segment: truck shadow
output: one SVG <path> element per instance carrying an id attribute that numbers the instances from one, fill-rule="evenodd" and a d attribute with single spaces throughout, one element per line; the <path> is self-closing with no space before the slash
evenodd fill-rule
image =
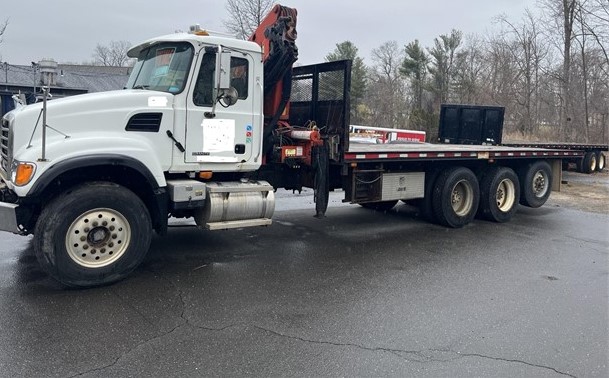
<path id="1" fill-rule="evenodd" d="M 402 240 L 406 243 L 412 243 L 413 236 L 440 232 L 455 235 L 468 234 L 467 229 L 497 227 L 492 223 L 477 219 L 462 230 L 450 229 L 425 221 L 416 207 L 401 203 L 389 211 L 380 212 L 356 206 L 350 207 L 330 208 L 325 219 L 314 218 L 312 211 L 302 210 L 277 212 L 272 226 L 218 231 L 203 230 L 185 221 L 170 228 L 166 236 L 154 236 L 148 254 L 143 262 L 126 280 L 152 272 L 177 277 L 217 264 L 244 263 L 251 260 L 278 263 L 286 253 L 300 253 L 304 255 L 312 255 L 323 249 L 335 259 L 350 258 L 354 253 L 361 254 L 363 244 L 369 249 L 382 251 L 387 240 Z M 50 290 L 66 289 L 56 282 L 41 269 L 35 256 L 31 239 L 18 257 L 15 284 L 25 287 L 43 286 Z M 520 223 L 537 222 L 539 218 L 560 210 L 556 208 L 531 209 L 520 206 L 516 217 L 520 218 Z"/>

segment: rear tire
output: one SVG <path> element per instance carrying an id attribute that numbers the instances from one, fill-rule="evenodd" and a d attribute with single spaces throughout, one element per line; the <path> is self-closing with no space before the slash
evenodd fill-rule
<path id="1" fill-rule="evenodd" d="M 441 172 L 436 181 L 433 189 L 432 202 L 433 212 L 437 221 L 442 225 L 454 228 L 459 228 L 471 222 L 476 215 L 479 204 L 480 194 L 478 180 L 472 171 L 464 167 L 457 167 L 453 168 L 449 168 Z"/>
<path id="2" fill-rule="evenodd" d="M 438 222 L 434 214 L 432 203 L 433 192 L 437 178 L 440 172 L 437 168 L 425 173 L 425 189 L 424 198 L 417 200 L 421 217 L 429 222 L 433 223 Z"/>
<path id="3" fill-rule="evenodd" d="M 597 154 L 594 152 L 586 152 L 583 159 L 582 166 L 582 172 L 585 173 L 589 174 L 596 171 L 597 169 Z"/>
<path id="4" fill-rule="evenodd" d="M 525 206 L 533 208 L 537 208 L 541 206 L 546 202 L 550 195 L 551 191 L 552 173 L 550 165 L 545 161 L 538 161 L 527 165 L 522 168 L 519 175 L 520 187 L 520 203 Z"/>
<path id="5" fill-rule="evenodd" d="M 389 201 L 383 201 L 377 202 L 361 203 L 360 205 L 365 208 L 381 212 L 385 212 L 390 210 L 396 205 L 398 201 L 396 200 L 393 200 Z"/>
<path id="6" fill-rule="evenodd" d="M 598 151 L 596 155 L 597 160 L 597 164 L 596 168 L 598 172 L 602 172 L 605 167 L 606 163 L 606 159 L 604 154 L 600 151 Z"/>
<path id="7" fill-rule="evenodd" d="M 516 211 L 520 198 L 520 186 L 517 175 L 512 169 L 504 167 L 493 167 L 485 173 L 480 183 L 480 198 L 479 215 L 488 220 L 501 223 L 509 221 L 513 216 Z"/>
<path id="8" fill-rule="evenodd" d="M 152 227 L 149 212 L 141 200 L 131 191 L 114 183 L 99 182 L 85 184 L 61 195 L 44 208 L 37 222 L 34 240 L 34 249 L 39 263 L 52 277 L 67 286 L 82 287 L 98 286 L 113 283 L 122 279 L 137 267 L 145 257 L 151 241 Z"/>

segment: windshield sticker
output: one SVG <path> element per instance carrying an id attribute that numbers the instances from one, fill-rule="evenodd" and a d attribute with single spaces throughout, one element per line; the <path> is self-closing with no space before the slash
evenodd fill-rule
<path id="1" fill-rule="evenodd" d="M 235 137 L 235 120 L 229 119 L 204 119 L 202 123 L 203 131 L 203 152 L 216 153 L 227 152 L 234 153 Z"/>
<path id="2" fill-rule="evenodd" d="M 169 72 L 169 68 L 171 64 L 173 58 L 175 54 L 176 49 L 175 47 L 166 48 L 158 49 L 156 51 L 155 68 L 153 76 L 156 77 L 165 75 Z"/>

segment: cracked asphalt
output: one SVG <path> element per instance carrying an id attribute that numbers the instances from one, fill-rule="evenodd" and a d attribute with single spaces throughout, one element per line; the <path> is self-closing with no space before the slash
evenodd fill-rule
<path id="1" fill-rule="evenodd" d="M 478 220 L 458 231 L 422 222 L 415 209 L 403 204 L 389 213 L 377 213 L 355 206 L 341 205 L 339 193 L 334 194 L 326 219 L 314 219 L 311 192 L 294 196 L 279 192 L 275 221 L 271 227 L 203 233 L 182 220 L 174 222 L 168 236 L 155 238 L 145 263 L 126 280 L 108 287 L 85 290 L 65 290 L 39 270 L 28 239 L 0 232 L 0 377 L 277 376 L 558 377 L 608 377 L 609 215 L 570 208 L 567 201 L 550 202 L 540 209 L 520 208 L 512 222 L 502 225 Z"/>

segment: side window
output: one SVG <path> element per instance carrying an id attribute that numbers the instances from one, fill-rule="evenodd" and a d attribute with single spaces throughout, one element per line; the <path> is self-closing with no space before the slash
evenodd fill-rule
<path id="1" fill-rule="evenodd" d="M 214 84 L 216 53 L 206 53 L 203 57 L 201 66 L 195 86 L 193 98 L 194 104 L 198 106 L 213 106 L 213 100 Z M 247 59 L 231 57 L 231 86 L 237 90 L 238 98 L 242 100 L 248 98 L 248 73 L 249 65 Z"/>
<path id="2" fill-rule="evenodd" d="M 213 93 L 216 53 L 205 53 L 203 57 L 201 66 L 194 89 L 193 101 L 196 106 L 213 106 Z"/>
<path id="3" fill-rule="evenodd" d="M 246 99 L 248 96 L 248 71 L 249 67 L 247 59 L 241 58 L 231 57 L 231 87 L 234 87 L 237 91 L 239 99 Z"/>

